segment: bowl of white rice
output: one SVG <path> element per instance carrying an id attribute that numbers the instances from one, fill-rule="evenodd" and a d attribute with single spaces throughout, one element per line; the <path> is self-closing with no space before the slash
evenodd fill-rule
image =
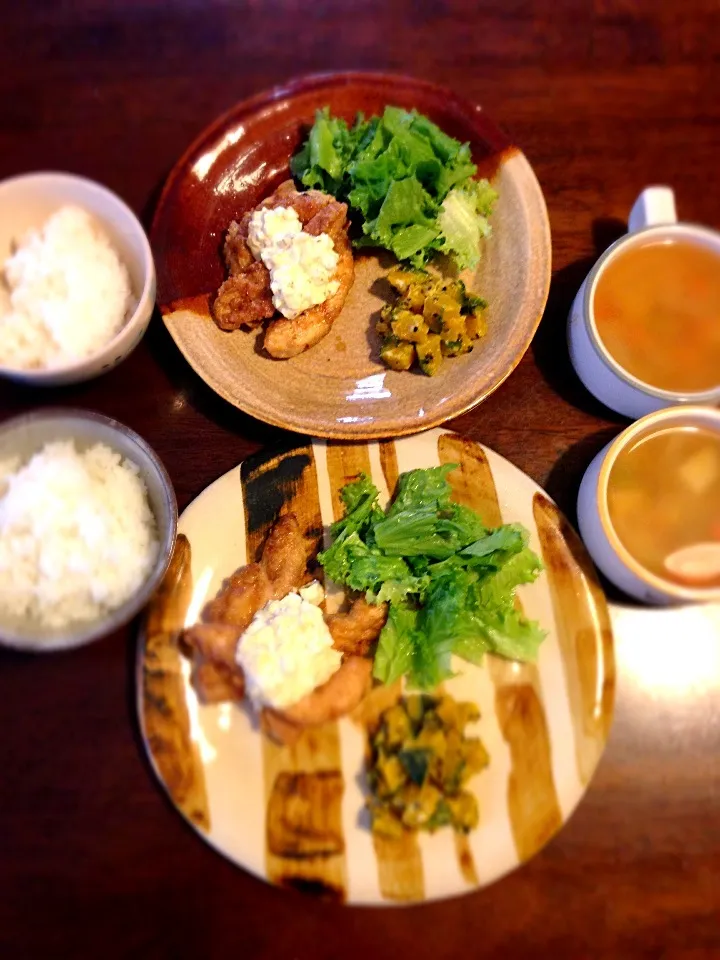
<path id="1" fill-rule="evenodd" d="M 33 385 L 55 386 L 88 380 L 113 368 L 136 347 L 147 328 L 154 308 L 156 280 L 152 253 L 143 228 L 129 207 L 110 190 L 88 179 L 66 173 L 42 172 L 18 176 L 0 182 L 0 375 Z"/>
<path id="2" fill-rule="evenodd" d="M 172 484 L 159 458 L 140 436 L 120 423 L 96 413 L 57 409 L 20 416 L 0 425 L 0 643 L 20 649 L 41 652 L 76 647 L 106 635 L 128 623 L 145 606 L 166 572 L 176 539 L 177 507 Z"/>

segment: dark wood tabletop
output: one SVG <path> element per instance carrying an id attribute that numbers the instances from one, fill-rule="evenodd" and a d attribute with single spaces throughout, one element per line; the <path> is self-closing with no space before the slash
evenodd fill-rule
<path id="1" fill-rule="evenodd" d="M 0 949 L 2 958 L 225 957 L 272 960 L 407 957 L 673 958 L 720 958 L 720 609 L 640 610 L 612 592 L 618 677 L 615 719 L 610 741 L 590 789 L 571 821 L 538 857 L 492 887 L 454 900 L 405 909 L 354 909 L 276 890 L 234 867 L 197 838 L 165 799 L 144 758 L 135 717 L 133 671 L 136 627 L 71 653 L 48 656 L 0 655 Z M 364 69 L 404 72 L 441 83 L 482 106 L 526 153 L 545 192 L 552 230 L 553 278 L 547 308 L 534 342 L 515 372 L 485 403 L 452 424 L 507 457 L 547 489 L 572 519 L 579 479 L 594 454 L 627 423 L 586 394 L 572 371 L 564 341 L 569 303 L 593 260 L 621 231 L 635 195 L 651 182 L 673 185 L 681 218 L 720 228 L 720 6 L 716 0 L 331 0 L 254 0 L 245 4 L 219 0 L 40 0 L 2 4 L 0 39 L 0 177 L 38 169 L 62 169 L 89 176 L 118 192 L 149 224 L 156 198 L 172 165 L 202 128 L 236 101 L 296 75 L 319 70 Z M 145 339 L 129 359 L 99 380 L 71 388 L 32 391 L 5 381 L 0 388 L 0 418 L 55 404 L 85 407 L 114 416 L 142 434 L 166 463 L 182 510 L 210 481 L 284 433 L 245 416 L 219 398 L 192 372 L 155 315 Z"/>

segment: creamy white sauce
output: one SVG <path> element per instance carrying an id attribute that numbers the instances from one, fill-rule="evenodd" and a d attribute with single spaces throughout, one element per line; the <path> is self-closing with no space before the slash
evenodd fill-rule
<path id="1" fill-rule="evenodd" d="M 285 317 L 291 319 L 313 306 L 323 303 L 339 289 L 339 282 L 333 279 L 339 259 L 331 238 L 326 234 L 316 236 L 305 233 L 295 211 L 291 208 L 277 207 L 273 209 L 260 208 L 252 214 L 248 232 L 248 245 L 256 259 L 261 259 L 269 271 L 274 305 Z"/>
<path id="2" fill-rule="evenodd" d="M 255 705 L 282 708 L 290 706 L 330 679 L 340 666 L 343 654 L 333 648 L 331 635 L 319 606 L 297 593 L 290 593 L 282 599 L 271 601 L 258 612 L 238 642 L 235 659 L 244 672 L 249 695 Z M 318 595 L 315 587 L 308 594 L 316 601 Z"/>
<path id="3" fill-rule="evenodd" d="M 320 606 L 325 598 L 325 593 L 322 585 L 318 580 L 314 580 L 299 589 L 298 593 L 303 599 L 316 606 Z"/>
<path id="4" fill-rule="evenodd" d="M 260 260 L 265 249 L 271 247 L 284 237 L 297 235 L 302 232 L 302 225 L 294 209 L 280 206 L 272 209 L 262 208 L 255 210 L 251 217 L 248 230 L 248 246 L 256 259 Z"/>

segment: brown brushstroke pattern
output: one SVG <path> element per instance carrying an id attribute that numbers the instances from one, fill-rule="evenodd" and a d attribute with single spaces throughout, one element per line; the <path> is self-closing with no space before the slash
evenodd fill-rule
<path id="1" fill-rule="evenodd" d="M 443 433 L 438 438 L 438 456 L 441 464 L 455 463 L 458 467 L 447 477 L 453 489 L 453 499 L 474 509 L 480 516 L 487 527 L 493 528 L 501 525 L 503 521 L 493 477 L 484 453 L 480 445 L 469 439 L 452 433 Z"/>
<path id="2" fill-rule="evenodd" d="M 378 865 L 378 878 L 380 891 L 383 898 L 401 903 L 418 902 L 424 899 L 424 881 L 422 859 L 416 832 L 405 831 L 401 837 L 395 838 L 373 835 L 373 843 Z"/>
<path id="3" fill-rule="evenodd" d="M 379 450 L 381 465 L 386 484 L 391 501 L 395 493 L 399 475 L 398 468 L 397 455 L 394 441 L 379 441 Z"/>
<path id="4" fill-rule="evenodd" d="M 458 831 L 454 831 L 454 843 L 459 869 L 462 876 L 466 883 L 472 886 L 479 886 L 480 881 L 477 872 L 472 851 L 470 845 L 468 836 Z M 435 693 L 441 696 L 447 694 L 443 684 L 437 687 Z"/>
<path id="5" fill-rule="evenodd" d="M 510 751 L 511 769 L 508 785 L 508 809 L 515 845 L 521 862 L 536 853 L 563 824 L 551 767 L 551 747 L 547 723 L 544 713 L 538 671 L 534 664 L 514 664 L 489 655 L 487 659 L 489 673 L 495 688 L 495 706 L 499 726 Z M 458 469 L 449 476 L 455 500 L 475 509 L 489 528 L 500 525 L 503 521 L 492 472 L 480 445 L 471 440 L 451 434 L 442 434 L 438 440 L 438 454 L 441 463 L 458 463 Z"/>
<path id="6" fill-rule="evenodd" d="M 322 532 L 322 524 L 313 447 L 309 444 L 258 464 L 253 475 L 243 477 L 243 496 L 245 504 L 247 557 L 257 556 L 272 524 L 278 516 L 291 512 L 295 514 L 313 552 L 317 550 Z M 342 770 L 338 724 L 330 723 L 321 727 L 306 730 L 293 746 L 280 746 L 263 735 L 262 746 L 266 806 L 270 804 L 273 788 L 279 773 L 309 773 Z M 267 880 L 281 886 L 289 886 L 311 891 L 321 896 L 342 900 L 346 899 L 347 873 L 344 851 L 328 856 L 287 857 L 272 854 L 266 839 L 266 862 Z M 298 462 L 304 457 L 307 461 L 299 477 L 285 488 L 275 516 L 268 516 L 264 524 L 250 524 L 250 512 L 247 508 L 247 485 L 260 475 L 267 475 L 278 466 L 284 457 L 293 458 Z M 342 793 L 334 793 L 334 802 L 341 805 Z M 332 813 L 333 817 L 341 815 L 339 810 Z"/>
<path id="7" fill-rule="evenodd" d="M 267 833 L 269 850 L 274 854 L 289 857 L 306 858 L 310 855 L 329 856 L 343 852 L 345 847 L 342 825 L 342 797 L 344 786 L 341 770 L 321 770 L 313 773 L 280 771 L 274 783 L 267 812 Z"/>
<path id="8" fill-rule="evenodd" d="M 416 901 L 424 898 L 424 881 L 421 855 L 416 835 L 408 833 L 405 837 L 398 839 L 372 837 L 378 865 L 378 876 L 381 895 L 385 898 L 400 901 Z M 343 515 L 344 508 L 339 497 L 339 490 L 359 473 L 364 472 L 370 477 L 371 467 L 367 444 L 343 444 L 329 441 L 327 445 L 327 467 L 333 498 L 333 516 L 335 520 Z M 397 683 L 389 687 L 383 686 L 376 687 L 357 708 L 352 718 L 363 724 L 366 730 L 376 724 L 380 713 L 398 700 L 401 695 L 401 685 Z M 386 452 L 384 460 L 381 443 L 381 461 L 388 488 L 393 492 L 397 477 L 397 461 L 393 447 L 392 456 Z M 387 471 L 393 469 L 394 462 L 395 481 Z"/>
<path id="9" fill-rule="evenodd" d="M 185 685 L 181 671 L 181 656 L 176 643 L 192 596 L 191 551 L 187 538 L 181 534 L 177 539 L 168 571 L 149 605 L 146 618 L 144 647 L 142 655 L 142 698 L 141 719 L 144 735 L 155 766 L 173 802 L 190 821 L 206 832 L 210 830 L 210 819 L 203 767 L 197 746 L 191 739 Z"/>
<path id="10" fill-rule="evenodd" d="M 615 682 L 612 629 L 604 596 L 596 575 L 580 539 L 556 505 L 537 492 L 533 499 L 533 513 L 537 528 L 550 591 L 557 633 L 570 701 L 579 776 L 584 786 L 589 782 L 606 742 L 612 714 Z"/>
<path id="11" fill-rule="evenodd" d="M 479 880 L 468 838 L 465 834 L 455 831 L 454 836 L 456 853 L 461 874 L 466 882 L 472 886 L 479 886 Z"/>
<path id="12" fill-rule="evenodd" d="M 371 475 L 371 466 L 368 448 L 365 443 L 345 444 L 336 441 L 328 440 L 326 448 L 327 470 L 329 479 L 332 503 L 333 517 L 336 520 L 343 516 L 345 509 L 340 497 L 340 491 L 344 485 L 356 479 L 360 473 L 365 473 L 369 478 Z"/>
<path id="13" fill-rule="evenodd" d="M 266 800 L 269 811 L 277 778 L 282 774 L 304 773 L 309 774 L 341 771 L 340 743 L 337 722 L 318 728 L 308 728 L 292 746 L 282 746 L 263 736 L 263 765 Z M 267 836 L 266 867 L 268 880 L 280 886 L 291 886 L 313 891 L 324 897 L 341 900 L 346 900 L 346 869 L 344 845 L 340 852 L 328 855 L 318 854 L 298 857 L 277 855 L 270 850 L 270 836 Z M 342 824 L 342 790 L 332 796 L 333 809 L 327 811 L 328 820 Z M 288 819 L 292 819 L 292 812 L 288 810 Z"/>

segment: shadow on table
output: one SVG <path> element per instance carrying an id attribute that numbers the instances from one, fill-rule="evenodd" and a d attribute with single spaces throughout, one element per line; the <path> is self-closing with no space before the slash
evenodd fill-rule
<path id="1" fill-rule="evenodd" d="M 626 232 L 626 223 L 616 219 L 600 218 L 593 221 L 593 234 L 594 254 L 568 265 L 554 274 L 544 315 L 533 342 L 532 348 L 536 363 L 543 377 L 562 398 L 585 413 L 616 425 L 599 430 L 570 447 L 556 462 L 546 482 L 546 489 L 577 530 L 577 494 L 582 477 L 594 456 L 627 425 L 628 419 L 609 409 L 586 390 L 573 368 L 570 360 L 566 335 L 567 319 L 573 301 L 583 281 L 599 256 L 614 242 Z M 624 606 L 642 606 L 620 591 L 598 571 L 600 581 L 609 601 Z"/>
<path id="2" fill-rule="evenodd" d="M 147 198 L 139 214 L 139 217 L 146 232 L 149 236 L 154 216 L 161 196 L 171 172 L 173 168 L 168 168 L 153 188 Z"/>
<path id="3" fill-rule="evenodd" d="M 287 437 L 287 431 L 258 420 L 241 411 L 215 393 L 193 369 L 184 357 L 168 332 L 158 311 L 156 310 L 145 338 L 147 347 L 156 362 L 163 369 L 175 390 L 182 393 L 188 403 L 198 412 L 225 430 L 234 433 L 251 442 L 268 445 Z"/>
<path id="4" fill-rule="evenodd" d="M 577 530 L 577 496 L 581 480 L 588 466 L 596 454 L 621 431 L 621 427 L 610 426 L 597 431 L 569 447 L 556 461 L 549 474 L 544 486 L 550 496 L 554 499 L 570 522 Z"/>
<path id="5" fill-rule="evenodd" d="M 545 488 L 574 527 L 578 531 L 577 510 L 577 496 L 582 478 L 587 468 L 597 453 L 623 430 L 621 425 L 604 428 L 584 438 L 565 451 L 556 462 L 547 479 Z M 639 602 L 629 597 L 616 587 L 596 568 L 600 582 L 609 602 L 625 606 L 642 607 Z"/>
<path id="6" fill-rule="evenodd" d="M 536 363 L 543 377 L 558 394 L 569 403 L 586 413 L 613 422 L 622 423 L 624 418 L 607 408 L 586 389 L 574 371 L 569 356 L 566 331 L 568 315 L 573 301 L 583 281 L 600 254 L 613 242 L 626 232 L 626 225 L 620 221 L 611 219 L 599 219 L 593 222 L 593 236 L 595 254 L 572 263 L 554 273 L 544 314 L 533 341 L 532 349 Z"/>

